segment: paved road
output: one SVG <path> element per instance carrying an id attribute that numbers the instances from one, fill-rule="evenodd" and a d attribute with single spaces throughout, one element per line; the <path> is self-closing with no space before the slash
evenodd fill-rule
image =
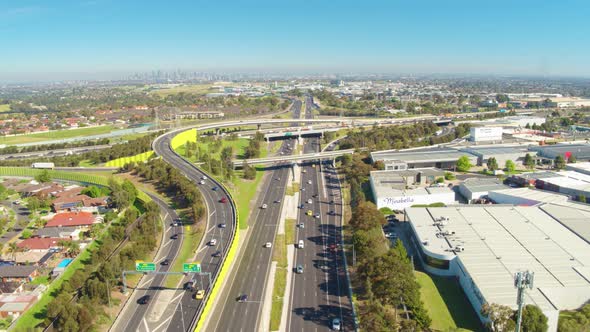
<path id="1" fill-rule="evenodd" d="M 292 176 L 290 168 L 278 164 L 274 170 L 269 171 L 269 175 L 261 186 L 261 194 L 257 202 L 257 209 L 252 215 L 249 225 L 249 237 L 246 243 L 236 271 L 233 275 L 232 283 L 229 289 L 220 300 L 212 318 L 216 322 L 209 324 L 208 329 L 212 331 L 241 331 L 245 332 L 266 329 L 268 322 L 261 322 L 261 312 L 272 260 L 272 249 L 263 247 L 266 242 L 274 243 L 281 211 L 281 205 L 278 201 L 284 197 L 288 176 Z M 292 153 L 294 141 L 283 142 L 279 152 L 288 155 Z M 293 104 L 293 115 L 298 117 L 302 102 L 298 101 Z M 249 296 L 247 302 L 241 303 L 237 301 L 238 297 L 245 294 Z M 268 204 L 266 209 L 260 208 L 264 204 Z"/>
<path id="2" fill-rule="evenodd" d="M 60 149 L 40 151 L 22 152 L 21 153 L 9 154 L 0 155 L 0 160 L 16 159 L 20 159 L 40 157 L 50 157 L 63 156 L 69 154 L 76 154 L 110 148 L 113 146 L 111 145 L 94 145 L 92 146 L 76 147 Z"/>
<path id="3" fill-rule="evenodd" d="M 124 311 L 120 314 L 112 328 L 112 331 L 140 331 L 147 322 L 145 319 L 146 314 L 152 306 L 157 305 L 156 295 L 159 287 L 163 285 L 164 279 L 164 275 L 148 275 L 143 278 L 141 282 L 132 294 L 128 304 L 125 306 Z M 175 227 L 170 225 L 179 217 L 174 210 L 156 196 L 150 195 L 160 208 L 165 227 L 165 232 L 162 250 L 156 258 L 157 268 L 158 271 L 168 271 L 171 265 L 161 265 L 160 263 L 166 258 L 173 259 L 176 255 L 180 247 L 182 239 L 182 227 Z M 145 305 L 139 305 L 136 301 L 147 295 L 151 296 L 152 301 Z M 169 238 L 178 232 L 179 236 L 177 240 L 172 240 Z"/>
<path id="4" fill-rule="evenodd" d="M 303 273 L 294 275 L 289 306 L 287 327 L 288 331 L 329 331 L 332 319 L 337 318 L 343 322 L 343 330 L 351 331 L 355 328 L 352 319 L 352 308 L 348 292 L 348 283 L 344 267 L 343 254 L 339 245 L 341 241 L 341 229 L 342 203 L 340 191 L 340 185 L 334 170 L 318 165 L 305 165 L 302 169 L 302 177 L 301 186 L 306 189 L 301 192 L 301 202 L 305 206 L 299 211 L 298 223 L 303 223 L 305 228 L 297 228 L 296 239 L 304 241 L 304 248 L 296 250 L 294 266 L 302 265 L 304 269 Z M 320 150 L 318 138 L 307 139 L 304 149 L 304 153 L 316 152 Z M 308 210 L 313 211 L 313 216 L 305 215 Z M 311 116 L 311 107 L 309 107 L 307 116 Z M 318 214 L 320 218 L 314 218 Z"/>

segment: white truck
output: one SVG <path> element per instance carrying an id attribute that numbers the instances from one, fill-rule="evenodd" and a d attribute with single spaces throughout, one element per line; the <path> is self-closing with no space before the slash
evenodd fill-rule
<path id="1" fill-rule="evenodd" d="M 55 167 L 54 163 L 50 162 L 36 162 L 31 165 L 31 168 L 40 169 L 52 169 Z"/>

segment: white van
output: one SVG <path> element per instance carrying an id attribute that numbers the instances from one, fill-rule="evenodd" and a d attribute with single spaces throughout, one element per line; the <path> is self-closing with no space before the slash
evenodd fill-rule
<path id="1" fill-rule="evenodd" d="M 298 248 L 301 249 L 305 248 L 304 247 L 304 242 L 303 240 L 299 240 L 298 244 Z"/>

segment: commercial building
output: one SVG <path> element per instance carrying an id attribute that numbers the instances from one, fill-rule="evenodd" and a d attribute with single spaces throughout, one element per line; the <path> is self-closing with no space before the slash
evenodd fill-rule
<path id="1" fill-rule="evenodd" d="M 574 163 L 568 164 L 566 166 L 566 170 L 569 170 L 588 175 L 590 175 L 590 162 L 578 162 Z"/>
<path id="2" fill-rule="evenodd" d="M 391 150 L 371 152 L 371 157 L 373 161 L 383 161 L 385 165 L 385 170 L 400 170 L 420 168 L 454 169 L 456 166 L 456 161 L 463 156 L 467 156 L 474 165 L 477 161 L 477 157 L 466 152 L 447 148 L 437 148 L 433 149 L 426 149 L 399 151 Z"/>
<path id="3" fill-rule="evenodd" d="M 532 151 L 536 151 L 539 158 L 547 160 L 552 162 L 557 156 L 561 156 L 567 160 L 572 154 L 579 161 L 590 161 L 590 144 L 554 144 L 556 145 L 535 146 L 531 146 L 529 149 Z"/>
<path id="4" fill-rule="evenodd" d="M 502 190 L 510 188 L 502 183 L 502 181 L 496 178 L 469 178 L 462 182 L 459 186 L 459 191 L 464 198 L 469 202 L 483 198 L 486 198 L 491 191 L 498 190 Z"/>
<path id="5" fill-rule="evenodd" d="M 406 208 L 405 213 L 413 232 L 413 241 L 420 253 L 419 258 L 427 271 L 433 274 L 456 277 L 482 322 L 488 320 L 479 313 L 483 303 L 495 303 L 516 309 L 516 291 L 513 278 L 516 272 L 528 270 L 534 273 L 534 289 L 526 289 L 525 302 L 539 307 L 548 318 L 549 331 L 557 331 L 559 310 L 575 310 L 590 300 L 590 243 L 563 225 L 563 216 L 552 214 L 563 207 L 550 204 L 532 207 L 488 205 L 457 206 L 441 208 Z"/>
<path id="6" fill-rule="evenodd" d="M 590 198 L 590 175 L 585 174 L 573 171 L 562 171 L 560 172 L 547 171 L 543 172 L 535 172 L 518 174 L 511 176 L 510 181 L 523 185 L 535 186 L 536 188 L 561 193 L 569 196 L 575 199 L 578 199 L 583 196 Z"/>
<path id="7" fill-rule="evenodd" d="M 500 168 L 504 167 L 506 161 L 509 160 L 521 165 L 527 153 L 533 157 L 537 156 L 535 151 L 528 151 L 528 147 L 510 146 L 499 146 L 495 147 L 476 147 L 466 148 L 461 151 L 463 151 L 471 154 L 477 156 L 477 166 L 485 166 L 488 159 L 494 156 Z"/>
<path id="8" fill-rule="evenodd" d="M 484 127 L 470 127 L 470 140 L 475 142 L 490 141 L 502 141 L 503 127 L 494 127 L 486 126 Z"/>
<path id="9" fill-rule="evenodd" d="M 371 187 L 377 208 L 387 207 L 393 210 L 402 210 L 407 207 L 415 205 L 427 205 L 435 203 L 442 203 L 446 205 L 455 204 L 455 193 L 450 189 L 446 187 L 407 187 L 407 183 L 403 178 L 394 171 L 373 171 L 370 176 L 370 181 Z"/>

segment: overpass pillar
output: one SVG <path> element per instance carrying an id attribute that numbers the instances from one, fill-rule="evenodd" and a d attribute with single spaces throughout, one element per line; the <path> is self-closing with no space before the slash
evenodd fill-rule
<path id="1" fill-rule="evenodd" d="M 292 163 L 291 165 L 291 169 L 292 181 L 295 181 L 295 167 L 296 163 Z"/>
<path id="2" fill-rule="evenodd" d="M 260 122 L 258 125 L 257 123 L 257 130 L 260 131 L 261 127 L 261 126 Z"/>
<path id="3" fill-rule="evenodd" d="M 218 137 L 219 135 L 219 128 L 215 128 L 215 136 Z"/>

